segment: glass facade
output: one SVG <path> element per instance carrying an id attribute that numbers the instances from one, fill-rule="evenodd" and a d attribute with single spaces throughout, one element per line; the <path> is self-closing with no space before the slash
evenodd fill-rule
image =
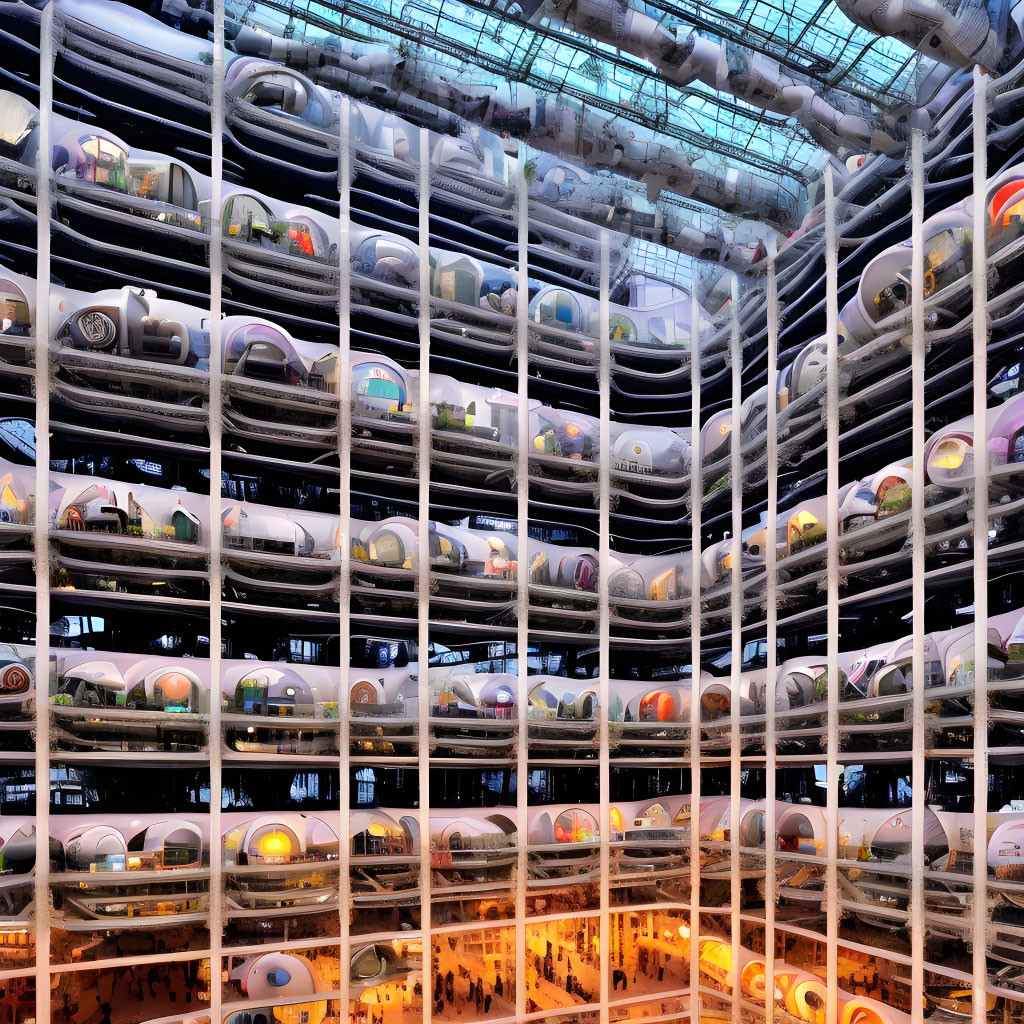
<path id="1" fill-rule="evenodd" d="M 1024 785 L 1021 686 L 1024 677 L 1022 304 L 1021 19 L 999 1 L 873 5 L 456 3 L 34 0 L 0 5 L 0 781 L 0 1024 L 395 1024 L 418 1021 L 890 1024 L 1024 1022 Z"/>

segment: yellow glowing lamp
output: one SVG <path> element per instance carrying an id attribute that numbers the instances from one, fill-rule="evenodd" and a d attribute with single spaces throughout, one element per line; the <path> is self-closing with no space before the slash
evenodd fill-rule
<path id="1" fill-rule="evenodd" d="M 388 827 L 379 823 L 371 823 L 366 830 L 371 836 L 378 837 L 390 837 L 392 833 Z"/>
<path id="2" fill-rule="evenodd" d="M 724 436 L 731 431 L 731 421 L 724 423 L 720 426 L 719 431 L 720 435 Z"/>
<path id="3" fill-rule="evenodd" d="M 623 831 L 623 820 L 621 812 L 617 807 L 611 807 L 610 818 L 611 829 L 614 831 Z"/>
<path id="4" fill-rule="evenodd" d="M 542 435 L 538 435 L 534 437 L 533 444 L 535 449 L 539 451 L 543 452 L 545 448 L 545 444 L 544 439 Z"/>
<path id="5" fill-rule="evenodd" d="M 292 853 L 292 844 L 288 834 L 277 830 L 260 835 L 258 842 L 258 855 L 263 856 L 286 856 Z"/>
<path id="6" fill-rule="evenodd" d="M 568 424 L 565 429 L 568 437 L 575 438 L 579 436 L 582 432 L 580 427 L 574 424 Z"/>
<path id="7" fill-rule="evenodd" d="M 938 468 L 957 469 L 963 465 L 966 452 L 965 446 L 957 441 L 942 442 L 937 448 L 933 460 L 933 465 Z"/>

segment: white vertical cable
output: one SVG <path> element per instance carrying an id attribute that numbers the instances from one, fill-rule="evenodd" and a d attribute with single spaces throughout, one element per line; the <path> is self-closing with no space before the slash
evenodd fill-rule
<path id="1" fill-rule="evenodd" d="M 691 663 L 690 746 L 691 791 L 690 802 L 690 857 L 691 879 L 690 912 L 690 969 L 689 973 L 690 1017 L 692 1024 L 700 1024 L 701 1012 L 699 991 L 700 979 L 699 937 L 700 931 L 700 878 L 701 702 L 700 697 L 701 675 L 700 665 L 701 627 L 700 603 L 701 559 L 701 525 L 703 478 L 702 470 L 700 372 L 700 308 L 694 283 L 691 283 L 690 336 L 691 440 L 690 504 L 691 514 L 691 554 L 690 659 Z"/>
<path id="2" fill-rule="evenodd" d="M 827 938 L 826 1021 L 838 1021 L 838 885 L 837 862 L 838 814 L 838 720 L 839 688 L 838 665 L 839 643 L 838 471 L 839 453 L 838 300 L 837 215 L 832 168 L 829 164 L 825 169 L 826 302 L 827 368 L 826 424 L 827 428 L 827 676 L 828 680 L 826 778 L 827 793 L 825 849 L 826 861 L 826 934 Z"/>
<path id="3" fill-rule="evenodd" d="M 224 104 L 224 2 L 219 0 L 215 5 L 211 103 L 210 299 L 209 418 L 210 471 L 209 482 L 210 533 L 209 544 L 210 554 L 209 585 L 210 607 L 209 643 L 211 692 L 209 716 L 210 798 L 209 804 L 211 1021 L 220 1021 L 222 1014 L 221 954 L 224 906 L 222 826 L 222 702 L 221 669 L 222 643 L 222 536 L 221 519 L 223 395 L 222 386 L 222 223 Z"/>
<path id="4" fill-rule="evenodd" d="M 526 1012 L 526 904 L 528 865 L 528 770 L 529 692 L 528 667 L 529 618 L 529 432 L 528 399 L 529 366 L 528 315 L 529 277 L 529 200 L 526 173 L 527 154 L 525 146 L 521 146 L 517 179 L 517 207 L 518 256 L 516 321 L 517 365 L 517 449 L 516 453 L 517 509 L 517 717 L 518 721 L 517 766 L 517 860 L 515 906 L 516 922 L 515 985 L 515 1017 L 522 1020 Z"/>
<path id="5" fill-rule="evenodd" d="M 53 97 L 54 3 L 49 3 L 41 12 L 39 46 L 39 129 L 36 190 L 37 244 L 35 331 L 35 420 L 36 454 L 34 487 L 35 501 L 33 529 L 35 561 L 35 720 L 36 729 L 35 770 L 35 876 L 34 883 L 36 1020 L 42 1023 L 51 1019 L 50 956 L 49 827 L 50 729 L 49 711 L 50 575 L 48 529 L 49 525 L 50 399 L 50 294 L 51 255 L 50 250 L 51 194 L 51 118 Z"/>
<path id="6" fill-rule="evenodd" d="M 912 617 L 913 639 L 912 662 L 913 696 L 912 713 L 912 859 L 910 935 L 911 939 L 911 992 L 918 993 L 924 990 L 924 822 L 925 800 L 925 662 L 924 658 L 925 614 L 924 487 L 925 377 L 924 266 L 925 253 L 923 231 L 924 203 L 923 133 L 916 130 L 911 135 L 912 291 L 912 565 Z M 923 1000 L 914 998 L 911 1009 L 914 1024 L 923 1024 Z"/>
<path id="7" fill-rule="evenodd" d="M 610 385 L 611 367 L 610 344 L 610 245 L 608 231 L 602 231 L 600 237 L 600 290 L 599 385 L 600 420 L 599 505 L 599 716 L 600 769 L 599 784 L 600 814 L 599 820 L 600 852 L 600 1024 L 608 1024 L 610 989 L 610 776 L 609 758 L 610 640 L 609 581 L 611 569 L 610 520 L 610 477 L 611 455 L 610 422 Z"/>
<path id="8" fill-rule="evenodd" d="M 766 971 L 765 1024 L 774 1024 L 775 1012 L 774 949 L 775 945 L 776 837 L 776 725 L 777 631 L 776 522 L 778 506 L 778 422 L 777 377 L 779 310 L 776 271 L 776 239 L 773 233 L 768 239 L 767 268 L 767 381 L 766 414 L 767 466 L 767 502 L 765 540 L 766 591 L 766 634 L 767 660 L 765 676 L 765 711 L 766 797 L 764 837 L 765 851 L 765 956 Z"/>
<path id="9" fill-rule="evenodd" d="M 973 288 L 973 412 L 975 425 L 973 553 L 974 557 L 974 649 L 975 653 L 973 758 L 974 762 L 973 956 L 972 1017 L 975 1024 L 986 1024 L 986 992 L 988 980 L 986 950 L 989 921 L 987 909 L 988 868 L 986 855 L 987 839 L 988 767 L 987 763 L 988 691 L 987 623 L 988 617 L 988 476 L 987 433 L 987 229 L 986 206 L 987 182 L 987 75 L 977 65 L 974 70 L 973 125 L 974 162 L 972 282 Z"/>
<path id="10" fill-rule="evenodd" d="M 432 991 L 432 949 L 430 911 L 431 880 L 429 783 L 430 753 L 430 686 L 429 673 L 430 595 L 429 523 L 430 509 L 431 415 L 429 396 L 430 350 L 430 264 L 429 260 L 430 140 L 429 129 L 420 128 L 420 147 L 418 227 L 419 265 L 419 372 L 417 406 L 418 440 L 418 560 L 417 567 L 418 627 L 418 761 L 420 854 L 419 858 L 423 972 L 423 1021 L 427 1024 L 432 1020 L 433 1003 L 427 994 Z"/>
<path id="11" fill-rule="evenodd" d="M 339 852 L 340 1004 L 347 1017 L 350 999 L 351 959 L 350 918 L 351 914 L 350 745 L 351 690 L 349 683 L 350 648 L 351 546 L 350 486 L 352 421 L 351 388 L 350 274 L 351 172 L 350 124 L 351 102 L 344 97 L 341 104 L 339 134 L 339 336 L 338 429 L 339 473 L 339 523 L 338 528 L 339 562 L 339 763 L 340 783 L 339 787 L 340 837 Z"/>
<path id="12" fill-rule="evenodd" d="M 742 888 L 740 868 L 740 791 L 741 787 L 740 690 L 742 647 L 743 578 L 741 560 L 743 485 L 741 438 L 742 376 L 742 352 L 739 316 L 739 278 L 734 274 L 731 281 L 731 327 L 730 350 L 731 374 L 731 410 L 730 459 L 731 480 L 730 597 L 731 644 L 730 683 L 730 869 L 731 939 L 732 964 L 738 965 L 740 957 L 740 921 Z M 738 969 L 734 976 L 731 1007 L 732 1024 L 740 1024 L 741 988 Z"/>

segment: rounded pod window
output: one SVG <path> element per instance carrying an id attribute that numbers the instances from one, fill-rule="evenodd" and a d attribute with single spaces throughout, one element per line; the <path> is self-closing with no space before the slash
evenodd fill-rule
<path id="1" fill-rule="evenodd" d="M 371 682 L 367 680 L 359 680 L 351 687 L 351 701 L 355 704 L 370 705 L 378 703 L 377 687 Z"/>
<path id="2" fill-rule="evenodd" d="M 656 721 L 663 722 L 676 720 L 676 702 L 672 695 L 663 690 L 658 690 L 647 694 L 641 699 L 638 712 L 640 721 Z"/>
<path id="3" fill-rule="evenodd" d="M 598 585 L 598 560 L 590 554 L 582 554 L 573 556 L 565 556 L 559 565 L 558 580 L 559 585 L 585 592 L 596 593 Z"/>
<path id="4" fill-rule="evenodd" d="M 562 811 L 554 820 L 554 837 L 556 841 L 561 843 L 594 841 L 598 836 L 598 828 L 595 820 L 590 813 L 580 808 Z"/>
<path id="5" fill-rule="evenodd" d="M 644 580 L 640 573 L 635 570 L 623 568 L 613 573 L 609 581 L 609 596 L 631 600 L 642 600 L 646 597 Z"/>

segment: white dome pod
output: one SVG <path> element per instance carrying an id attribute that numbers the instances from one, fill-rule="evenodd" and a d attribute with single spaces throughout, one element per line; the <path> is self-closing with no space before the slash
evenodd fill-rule
<path id="1" fill-rule="evenodd" d="M 407 977 L 414 969 L 413 964 L 406 958 L 399 956 L 392 945 L 383 943 L 375 943 L 354 948 L 351 957 L 351 975 L 353 997 L 360 1002 L 374 1004 L 379 1002 L 376 987 L 392 980 Z"/>
<path id="2" fill-rule="evenodd" d="M 261 318 L 246 316 L 229 316 L 222 321 L 224 365 L 224 373 L 337 393 L 340 372 L 336 346 L 298 341 L 282 328 Z"/>
<path id="3" fill-rule="evenodd" d="M 27 336 L 31 334 L 34 320 L 34 297 L 14 280 L 16 275 L 0 274 L 0 338 L 5 335 L 18 336 Z"/>
<path id="4" fill-rule="evenodd" d="M 417 288 L 419 281 L 419 261 L 418 246 L 391 232 L 377 231 L 352 225 L 350 239 L 350 253 L 353 273 L 412 289 Z"/>
<path id="5" fill-rule="evenodd" d="M 627 707 L 626 711 L 635 722 L 684 722 L 689 720 L 689 688 L 667 685 L 653 687 L 645 693 L 638 694 Z"/>
<path id="6" fill-rule="evenodd" d="M 115 705 L 119 696 L 125 696 L 125 679 L 120 669 L 111 661 L 84 661 L 67 668 L 58 678 L 58 692 L 70 696 L 74 706 L 104 707 Z"/>
<path id="7" fill-rule="evenodd" d="M 396 516 L 369 525 L 362 531 L 360 539 L 362 547 L 365 552 L 364 560 L 374 565 L 396 568 L 413 569 L 418 563 L 418 527 L 416 521 L 407 517 Z"/>
<path id="8" fill-rule="evenodd" d="M 845 496 L 840 503 L 839 514 L 840 533 L 844 533 L 882 518 L 907 510 L 910 506 L 912 495 L 912 470 L 910 459 L 889 464 L 870 476 L 863 478 L 846 490 Z"/>
<path id="9" fill-rule="evenodd" d="M 827 356 L 827 344 L 825 339 L 817 339 L 804 346 L 790 365 L 785 371 L 785 407 L 789 406 L 812 390 L 823 378 L 826 370 Z"/>
<path id="10" fill-rule="evenodd" d="M 731 842 L 731 797 L 726 797 L 709 799 L 706 803 L 702 800 L 700 812 L 700 821 L 701 839 L 709 839 L 719 841 Z M 741 825 L 744 817 L 752 802 L 746 798 L 740 798 L 739 821 Z"/>
<path id="11" fill-rule="evenodd" d="M 328 990 L 328 986 L 315 965 L 304 956 L 275 952 L 248 958 L 231 972 L 230 978 L 238 983 L 244 995 L 250 1000 L 272 1004 L 274 1000 L 306 996 L 313 997 Z M 320 1024 L 327 1012 L 329 1002 L 312 1000 L 308 1003 L 289 1002 L 279 1013 L 288 1013 L 287 1019 L 272 1011 L 274 1020 L 301 1020 L 310 1024 Z"/>
<path id="12" fill-rule="evenodd" d="M 826 670 L 820 660 L 805 656 L 787 660 L 778 668 L 775 690 L 775 712 L 783 712 L 817 703 L 825 699 L 818 693 L 816 682 Z"/>
<path id="13" fill-rule="evenodd" d="M 375 110 L 364 104 L 355 104 L 369 119 L 375 119 L 370 145 L 374 149 L 378 150 L 389 158 L 414 165 L 418 165 L 420 158 L 420 130 L 394 114 Z"/>
<path id="14" fill-rule="evenodd" d="M 531 845 L 542 845 L 598 842 L 600 838 L 597 810 L 575 805 L 555 805 L 532 810 L 528 833 L 528 840 Z"/>
<path id="15" fill-rule="evenodd" d="M 206 691 L 206 685 L 196 672 L 185 666 L 165 663 L 156 667 L 148 660 L 134 664 L 125 673 L 125 686 L 128 702 L 135 704 L 136 708 L 146 708 L 159 711 L 198 713 L 201 709 L 201 697 Z"/>
<path id="16" fill-rule="evenodd" d="M 484 276 L 484 268 L 480 261 L 464 254 L 431 248 L 430 255 L 431 278 L 430 285 L 430 293 L 435 297 L 475 308 L 479 306 Z"/>
<path id="17" fill-rule="evenodd" d="M 411 714 L 416 715 L 416 697 L 418 686 L 415 666 L 405 664 L 400 666 L 390 665 L 382 667 L 349 667 L 348 672 L 349 696 L 352 713 L 383 714 L 401 713 L 408 708 Z"/>
<path id="18" fill-rule="evenodd" d="M 598 711 L 598 697 L 593 680 L 571 680 L 564 677 L 539 675 L 531 677 L 532 685 L 528 697 L 530 718 L 543 721 L 594 721 Z"/>
<path id="19" fill-rule="evenodd" d="M 338 835 L 328 823 L 317 817 L 298 814 L 279 813 L 274 815 L 265 815 L 252 820 L 225 834 L 225 842 L 230 834 L 242 831 L 237 850 L 245 856 L 247 863 L 285 863 L 304 860 L 327 860 L 337 856 L 339 843 Z"/>
<path id="20" fill-rule="evenodd" d="M 387 856 L 416 855 L 417 851 L 416 837 L 406 830 L 400 822 L 382 809 L 353 811 L 350 816 L 349 831 L 350 850 L 353 856 Z"/>
<path id="21" fill-rule="evenodd" d="M 1024 881 L 1024 816 L 1018 816 L 1009 820 L 1001 822 L 994 830 L 989 840 L 987 851 L 989 869 L 1001 880 Z M 1019 905 L 1022 898 L 1019 893 L 1013 901 Z"/>
<path id="22" fill-rule="evenodd" d="M 579 412 L 555 409 L 547 406 L 534 406 L 530 414 L 530 430 L 534 451 L 574 460 L 591 461 L 597 459 L 600 451 L 600 431 L 598 419 Z M 615 424 L 612 428 L 613 439 Z"/>
<path id="23" fill-rule="evenodd" d="M 298 72 L 273 62 L 245 56 L 233 59 L 225 74 L 224 87 L 227 94 L 265 109 L 272 109 L 282 116 L 307 123 L 317 128 L 329 129 L 336 120 L 330 95 Z"/>
<path id="24" fill-rule="evenodd" d="M 39 109 L 16 93 L 0 89 L 0 144 L 9 149 L 20 151 L 39 122 Z"/>
<path id="25" fill-rule="evenodd" d="M 821 854 L 825 849 L 827 833 L 824 810 L 816 805 L 794 804 L 777 816 L 777 850 L 814 855 Z"/>
<path id="26" fill-rule="evenodd" d="M 732 409 L 726 409 L 715 414 L 701 427 L 699 449 L 701 459 L 706 462 L 714 457 L 723 456 L 727 451 L 727 442 L 732 430 Z"/>
<path id="27" fill-rule="evenodd" d="M 845 345 L 858 347 L 870 341 L 880 329 L 880 323 L 893 317 L 893 325 L 899 322 L 898 314 L 909 315 L 911 296 L 910 268 L 912 257 L 909 242 L 904 241 L 885 250 L 869 262 L 863 271 L 856 294 L 840 311 L 841 334 Z"/>
<path id="28" fill-rule="evenodd" d="M 121 832 L 109 825 L 92 825 L 74 834 L 65 844 L 65 849 L 67 869 L 71 871 L 89 871 L 102 862 L 120 861 L 122 871 L 126 867 L 127 845 Z"/>
<path id="29" fill-rule="evenodd" d="M 898 812 L 891 809 L 867 810 L 859 812 L 852 810 L 845 814 L 839 826 L 841 843 L 845 831 L 854 832 L 857 824 L 863 824 L 863 837 L 858 845 L 858 835 L 850 834 L 851 845 L 865 847 L 869 850 L 872 857 L 884 861 L 909 861 L 913 852 L 911 812 L 909 807 Z M 926 865 L 939 861 L 949 853 L 949 841 L 941 822 L 929 806 L 924 811 L 924 837 L 922 849 Z M 860 816 L 861 822 L 854 821 Z"/>
<path id="30" fill-rule="evenodd" d="M 930 437 L 925 446 L 926 473 L 931 482 L 945 488 L 961 490 L 970 485 L 974 475 L 974 458 L 978 446 L 976 429 L 973 416 L 967 416 L 945 426 Z M 986 449 L 988 466 L 994 468 L 1024 459 L 1024 395 L 1018 395 L 1003 404 L 987 411 Z"/>
<path id="31" fill-rule="evenodd" d="M 23 657 L 21 652 L 13 645 L 0 644 L 0 704 L 22 702 L 29 694 L 33 687 L 34 679 L 33 665 L 35 660 L 27 653 Z"/>
<path id="32" fill-rule="evenodd" d="M 197 867 L 202 864 L 204 844 L 202 832 L 196 824 L 180 819 L 168 819 L 148 826 L 136 834 L 128 843 L 128 851 L 139 852 L 153 859 L 153 867 L 167 869 Z"/>
<path id="33" fill-rule="evenodd" d="M 545 285 L 538 290 L 529 303 L 528 313 L 530 320 L 542 326 L 575 333 L 582 333 L 592 337 L 596 337 L 596 326 L 592 322 L 597 311 L 597 301 L 587 297 L 581 296 L 558 285 Z"/>
<path id="34" fill-rule="evenodd" d="M 235 678 L 236 683 L 231 693 L 225 693 L 225 699 L 232 704 L 238 713 L 256 715 L 269 715 L 275 717 L 312 717 L 315 713 L 317 703 L 310 685 L 301 673 L 305 666 L 300 667 L 284 665 L 279 663 L 263 664 L 256 662 L 249 662 L 225 676 L 225 683 L 230 684 L 230 679 Z"/>
<path id="35" fill-rule="evenodd" d="M 741 847 L 751 849 L 764 849 L 768 838 L 766 831 L 766 801 L 762 799 L 752 802 L 742 811 L 739 829 L 739 839 Z M 792 805 L 782 801 L 776 801 L 776 824 L 782 812 L 789 809 Z"/>
<path id="36" fill-rule="evenodd" d="M 691 447 L 688 439 L 678 432 L 662 427 L 612 424 L 611 434 L 612 444 L 612 469 L 643 474 L 677 476 L 687 473 L 690 469 Z"/>
<path id="37" fill-rule="evenodd" d="M 936 639 L 943 668 L 943 681 L 946 685 L 962 687 L 966 690 L 973 692 L 975 677 L 976 654 L 974 640 L 974 625 L 969 625 L 938 635 Z M 987 630 L 987 643 L 988 679 L 993 680 L 999 679 L 1003 673 L 1004 658 L 1001 638 L 997 629 L 990 625 Z"/>

